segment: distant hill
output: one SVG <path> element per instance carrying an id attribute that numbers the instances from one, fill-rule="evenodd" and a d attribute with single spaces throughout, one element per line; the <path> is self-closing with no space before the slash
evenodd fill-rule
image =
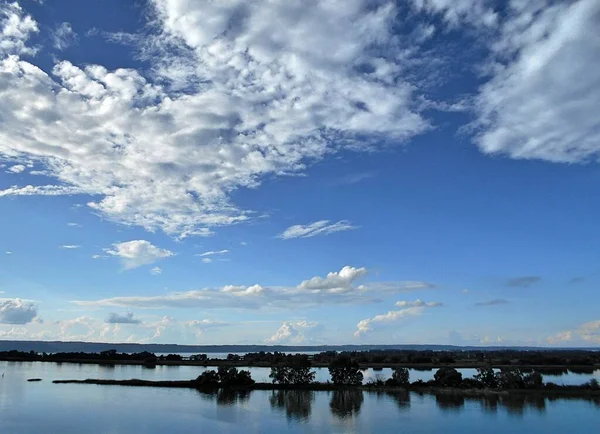
<path id="1" fill-rule="evenodd" d="M 165 344 L 108 343 L 82 342 L 40 341 L 6 341 L 0 340 L 0 351 L 7 351 L 11 350 L 53 353 L 60 352 L 84 352 L 91 353 L 114 349 L 120 352 L 132 353 L 146 351 L 156 353 L 242 353 L 263 351 L 268 352 L 311 352 L 334 351 L 402 350 L 470 351 L 489 351 L 501 349 L 538 350 L 557 350 L 557 348 L 537 347 L 487 347 L 440 345 L 405 345 L 401 344 L 391 345 L 295 345 L 290 346 L 282 345 L 191 345 Z M 598 350 L 598 348 L 576 348 L 582 350 Z"/>

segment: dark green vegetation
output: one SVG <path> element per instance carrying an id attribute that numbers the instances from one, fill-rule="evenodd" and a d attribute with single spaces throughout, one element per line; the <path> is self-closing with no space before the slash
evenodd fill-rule
<path id="1" fill-rule="evenodd" d="M 80 352 L 60 353 L 50 353 L 24 352 L 15 350 L 0 352 L 0 360 L 13 361 L 35 361 L 119 364 L 224 366 L 237 367 L 249 366 L 266 367 L 288 367 L 306 363 L 307 358 L 313 367 L 328 367 L 342 355 L 361 368 L 376 368 L 404 366 L 408 368 L 425 369 L 440 367 L 469 368 L 488 367 L 518 367 L 523 371 L 536 369 L 539 373 L 558 374 L 570 371 L 576 373 L 591 373 L 595 369 L 600 369 L 600 351 L 580 350 L 485 350 L 424 351 L 408 350 L 376 350 L 357 352 L 342 352 L 328 351 L 308 356 L 300 354 L 287 354 L 279 352 L 256 352 L 243 355 L 229 354 L 226 360 L 210 358 L 210 354 L 198 354 L 185 357 L 178 354 L 172 354 L 160 356 L 150 352 L 130 353 L 120 353 L 113 349 L 95 353 Z"/>
<path id="2" fill-rule="evenodd" d="M 344 390 L 361 389 L 395 390 L 400 388 L 406 390 L 452 390 L 456 392 L 463 391 L 470 393 L 534 392 L 565 393 L 572 395 L 600 396 L 600 386 L 595 378 L 580 386 L 561 386 L 551 383 L 544 383 L 542 375 L 536 371 L 526 373 L 515 367 L 502 368 L 497 373 L 489 366 L 477 368 L 477 374 L 472 378 L 463 378 L 461 373 L 452 367 L 440 367 L 432 380 L 425 382 L 421 380 L 410 383 L 408 368 L 398 366 L 394 369 L 392 377 L 386 380 L 376 379 L 362 385 L 363 375 L 357 362 L 346 354 L 341 354 L 331 361 L 329 367 L 332 382 L 322 383 L 314 382 L 315 373 L 311 371 L 311 362 L 307 356 L 297 357 L 292 364 L 273 366 L 270 374 L 273 384 L 255 382 L 251 377 L 250 372 L 232 367 L 221 366 L 217 371 L 207 370 L 194 380 L 184 381 L 105 380 L 78 380 L 55 381 L 55 383 L 84 383 L 89 384 L 194 388 L 199 390 L 218 389 L 270 389 L 277 390 L 294 389 L 317 390 Z"/>

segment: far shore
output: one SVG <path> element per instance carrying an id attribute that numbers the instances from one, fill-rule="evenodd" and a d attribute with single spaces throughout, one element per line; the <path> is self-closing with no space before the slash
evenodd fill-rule
<path id="1" fill-rule="evenodd" d="M 141 387 L 176 388 L 187 388 L 207 392 L 213 392 L 222 389 L 234 391 L 267 390 L 297 390 L 318 391 L 355 390 L 378 392 L 395 392 L 410 391 L 423 393 L 444 394 L 449 394 L 465 396 L 520 395 L 525 394 L 552 397 L 568 397 L 579 398 L 600 397 L 600 390 L 583 389 L 576 386 L 562 386 L 549 389 L 469 389 L 431 386 L 419 386 L 411 385 L 403 387 L 393 386 L 383 386 L 363 385 L 357 386 L 315 382 L 310 384 L 298 385 L 263 383 L 255 383 L 250 385 L 219 387 L 199 387 L 197 382 L 193 380 L 167 381 L 155 381 L 134 379 L 124 380 L 90 379 L 84 380 L 54 380 L 53 384 L 78 384 Z"/>
<path id="2" fill-rule="evenodd" d="M 41 358 L 15 357 L 0 357 L 0 361 L 17 362 L 71 363 L 76 364 L 88 364 L 109 366 L 118 365 L 132 365 L 145 366 L 151 368 L 157 366 L 169 366 L 224 367 L 250 367 L 269 368 L 280 365 L 276 363 L 257 361 L 246 361 L 242 360 L 236 361 L 221 359 L 211 359 L 203 361 L 181 360 L 176 361 L 168 360 L 158 360 L 150 363 L 139 360 L 118 360 L 86 359 L 67 358 L 50 360 Z M 500 368 L 515 368 L 539 370 L 555 369 L 572 370 L 600 370 L 600 364 L 592 365 L 541 365 L 519 364 L 506 364 L 471 362 L 445 363 L 397 363 L 387 362 L 381 363 L 371 362 L 369 363 L 359 363 L 360 369 L 372 369 L 395 368 L 399 366 L 417 370 L 430 370 L 445 367 L 460 369 L 485 367 Z M 329 363 L 312 361 L 311 368 L 327 368 Z"/>

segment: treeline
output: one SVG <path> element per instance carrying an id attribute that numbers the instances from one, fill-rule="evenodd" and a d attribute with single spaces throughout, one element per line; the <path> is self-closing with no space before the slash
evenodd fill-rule
<path id="1" fill-rule="evenodd" d="M 27 352 L 13 350 L 0 352 L 0 359 L 5 360 L 9 360 L 54 361 L 58 362 L 67 360 L 86 361 L 116 362 L 121 361 L 130 361 L 148 363 L 155 363 L 158 361 L 182 361 L 183 359 L 179 354 L 173 354 L 158 356 L 152 352 L 129 353 L 120 353 L 115 350 L 108 350 L 97 353 L 75 352 L 43 353 L 38 353 L 33 351 Z"/>
<path id="2" fill-rule="evenodd" d="M 242 355 L 229 353 L 226 360 L 211 358 L 209 354 L 196 354 L 185 357 L 179 354 L 157 355 L 151 352 L 126 353 L 110 349 L 102 352 L 73 352 L 41 353 L 32 351 L 28 352 L 12 350 L 0 352 L 0 360 L 58 361 L 84 361 L 117 362 L 126 361 L 152 364 L 159 362 L 187 363 L 244 365 L 253 366 L 294 365 L 308 358 L 314 365 L 326 366 L 341 356 L 346 357 L 362 366 L 391 366 L 404 365 L 416 368 L 429 368 L 443 366 L 482 367 L 483 366 L 517 366 L 525 371 L 530 366 L 535 366 L 537 370 L 543 373 L 558 375 L 570 371 L 576 373 L 592 373 L 595 367 L 600 365 L 600 351 L 568 350 L 545 351 L 509 350 L 465 351 L 395 350 L 349 351 L 342 352 L 326 351 L 312 355 L 277 352 L 253 352 Z"/>
<path id="3" fill-rule="evenodd" d="M 391 378 L 385 380 L 379 376 L 370 380 L 366 386 L 383 387 L 387 386 L 414 387 L 444 387 L 464 389 L 554 389 L 566 387 L 550 383 L 544 383 L 542 374 L 537 371 L 526 372 L 516 367 L 501 368 L 498 372 L 489 366 L 477 368 L 477 374 L 471 378 L 463 378 L 462 373 L 451 367 L 441 367 L 436 371 L 432 380 L 426 381 L 418 380 L 411 383 L 409 368 L 398 366 L 393 369 Z M 311 369 L 311 361 L 305 356 L 304 358 L 298 357 L 291 363 L 272 367 L 270 377 L 274 384 L 299 385 L 306 385 L 314 382 L 315 374 Z M 348 354 L 342 354 L 331 360 L 329 364 L 329 371 L 332 383 L 336 385 L 363 385 L 363 376 L 358 361 L 353 359 Z M 595 378 L 580 386 L 566 386 L 570 388 L 577 388 L 595 390 L 600 390 L 600 386 Z"/>

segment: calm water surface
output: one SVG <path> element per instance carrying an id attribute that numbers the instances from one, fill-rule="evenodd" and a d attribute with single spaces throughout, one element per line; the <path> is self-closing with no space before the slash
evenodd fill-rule
<path id="1" fill-rule="evenodd" d="M 149 369 L 133 366 L 118 366 L 108 368 L 92 365 L 0 362 L 0 372 L 5 374 L 0 380 L 0 433 L 78 433 L 241 433 L 280 432 L 303 433 L 421 433 L 435 432 L 454 433 L 476 432 L 497 433 L 597 433 L 600 416 L 600 401 L 528 398 L 506 400 L 502 398 L 472 399 L 450 396 L 421 395 L 416 393 L 381 393 L 354 391 L 321 392 L 301 391 L 253 391 L 245 394 L 233 393 L 208 394 L 190 390 L 84 385 L 57 385 L 50 382 L 55 379 L 80 378 L 177 378 L 190 379 L 202 371 L 199 367 L 160 367 Z M 42 382 L 30 383 L 25 380 L 34 377 L 44 378 Z M 375 374 L 388 375 L 384 370 Z"/>

